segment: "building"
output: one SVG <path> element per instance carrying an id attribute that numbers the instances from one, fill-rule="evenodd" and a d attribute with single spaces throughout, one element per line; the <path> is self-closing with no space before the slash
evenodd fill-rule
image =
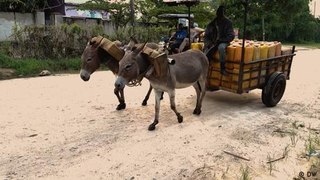
<path id="1" fill-rule="evenodd" d="M 43 9 L 38 11 L 34 13 L 6 12 L 0 12 L 0 41 L 4 41 L 12 39 L 11 34 L 12 36 L 15 27 L 21 27 L 31 25 L 58 25 L 64 23 L 76 23 L 88 27 L 93 24 L 98 24 L 103 26 L 106 34 L 114 32 L 113 26 L 110 20 L 110 15 L 108 12 L 89 10 L 82 11 L 77 9 L 77 7 L 80 3 L 84 3 L 88 0 L 48 0 L 48 6 Z M 116 0 L 113 1 L 116 2 Z"/>
<path id="2" fill-rule="evenodd" d="M 320 0 L 312 0 L 309 5 L 311 14 L 315 16 L 313 17 L 319 18 L 320 16 Z"/>

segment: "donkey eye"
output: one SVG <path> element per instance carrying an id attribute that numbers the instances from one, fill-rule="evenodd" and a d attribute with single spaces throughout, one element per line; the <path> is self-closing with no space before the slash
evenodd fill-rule
<path id="1" fill-rule="evenodd" d="M 89 58 L 88 57 L 87 62 L 90 62 L 92 59 L 93 58 Z"/>
<path id="2" fill-rule="evenodd" d="M 125 68 L 127 71 L 131 69 L 132 65 L 133 64 L 129 64 L 125 66 Z"/>

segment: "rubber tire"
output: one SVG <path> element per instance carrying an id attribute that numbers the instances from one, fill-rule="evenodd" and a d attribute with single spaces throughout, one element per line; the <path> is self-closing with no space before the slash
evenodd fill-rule
<path id="1" fill-rule="evenodd" d="M 279 72 L 276 72 L 272 74 L 268 80 L 265 86 L 262 90 L 262 102 L 268 107 L 272 107 L 276 106 L 281 99 L 285 91 L 286 85 L 286 78 L 284 74 Z"/>

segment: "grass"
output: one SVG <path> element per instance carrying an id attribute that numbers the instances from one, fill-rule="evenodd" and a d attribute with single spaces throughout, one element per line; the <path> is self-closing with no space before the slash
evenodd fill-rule
<path id="1" fill-rule="evenodd" d="M 282 43 L 285 45 L 291 46 L 293 45 L 301 47 L 316 49 L 320 49 L 320 43 L 308 42 L 304 42 L 306 43 Z"/>
<path id="2" fill-rule="evenodd" d="M 0 68 L 7 68 L 15 70 L 15 74 L 14 75 L 15 77 L 22 76 L 22 77 L 37 76 L 41 71 L 46 69 L 52 72 L 62 72 L 80 70 L 81 62 L 80 58 L 74 58 L 58 60 L 46 59 L 48 60 L 40 60 L 32 58 L 21 59 L 17 59 L 11 58 L 5 55 L 0 53 Z M 0 79 L 2 78 L 1 76 Z"/>
<path id="3" fill-rule="evenodd" d="M 247 165 L 245 168 L 243 167 L 240 168 L 241 174 L 240 180 L 251 180 L 252 178 L 250 175 L 249 168 Z"/>
<path id="4" fill-rule="evenodd" d="M 270 176 L 271 174 L 272 176 L 272 172 L 274 168 L 274 167 L 273 163 L 268 163 L 268 166 L 269 164 L 268 168 Z M 267 159 L 268 162 L 270 161 L 272 161 L 273 158 L 269 155 L 271 154 L 268 154 Z"/>

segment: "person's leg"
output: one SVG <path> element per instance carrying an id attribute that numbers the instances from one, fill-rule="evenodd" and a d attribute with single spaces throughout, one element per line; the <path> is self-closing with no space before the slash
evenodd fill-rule
<path id="1" fill-rule="evenodd" d="M 178 51 L 179 53 L 183 51 L 188 43 L 189 41 L 189 39 L 187 38 L 185 38 L 180 45 Z"/>
<path id="2" fill-rule="evenodd" d="M 225 63 L 226 49 L 229 44 L 227 43 L 220 43 L 218 47 L 219 55 L 220 64 L 221 68 L 221 74 L 225 75 L 226 74 Z"/>
<path id="3" fill-rule="evenodd" d="M 213 54 L 216 52 L 217 48 L 216 46 L 212 46 L 212 47 L 206 50 L 205 49 L 205 53 L 209 61 L 213 59 Z"/>
<path id="4" fill-rule="evenodd" d="M 177 49 L 179 48 L 180 44 L 181 43 L 175 42 L 170 46 L 171 52 L 177 53 Z"/>

